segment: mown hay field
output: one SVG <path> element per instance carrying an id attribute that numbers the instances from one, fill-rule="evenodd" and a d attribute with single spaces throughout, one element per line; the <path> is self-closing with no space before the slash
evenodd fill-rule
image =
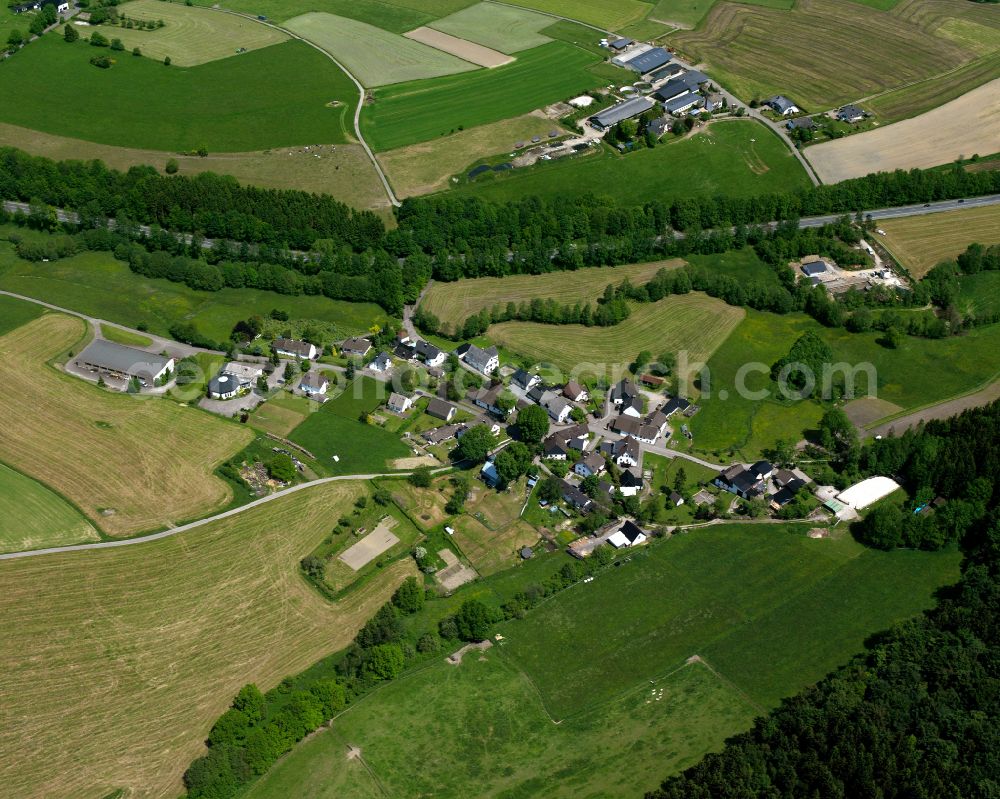
<path id="1" fill-rule="evenodd" d="M 641 2 L 637 0 L 616 0 L 612 3 L 605 0 L 518 0 L 514 5 L 535 9 L 542 12 L 583 22 L 593 26 L 609 30 L 616 30 L 644 19 L 652 7 L 651 3 Z"/>
<path id="2" fill-rule="evenodd" d="M 323 0 L 322 11 L 364 22 L 395 33 L 402 33 L 425 24 L 433 19 L 446 16 L 474 3 L 476 0 L 392 0 Z M 281 22 L 300 15 L 317 10 L 318 6 L 315 0 L 227 0 L 225 8 L 253 15 L 266 15 L 270 20 Z M 201 5 L 214 5 L 213 0 L 201 0 Z"/>
<path id="3" fill-rule="evenodd" d="M 104 391 L 78 378 L 60 373 L 45 362 L 79 345 L 86 328 L 78 318 L 48 314 L 0 338 L 0 407 L 5 408 L 5 420 L 0 432 L 0 461 L 45 483 L 74 502 L 92 520 L 109 535 L 122 536 L 188 521 L 226 504 L 233 494 L 227 483 L 211 474 L 217 465 L 247 444 L 252 435 L 238 425 L 158 398 L 140 398 Z"/>
<path id="4" fill-rule="evenodd" d="M 805 153 L 823 182 L 833 183 L 879 171 L 932 167 L 977 154 L 989 154 L 996 151 L 1000 142 L 1000 77 L 991 82 L 916 117 L 854 135 L 822 143 L 808 149 Z"/>
<path id="5" fill-rule="evenodd" d="M 103 32 L 107 37 L 120 39 L 128 50 L 138 47 L 144 56 L 162 61 L 168 55 L 177 66 L 193 66 L 236 55 L 238 49 L 255 50 L 288 40 L 288 35 L 276 29 L 247 18 L 191 6 L 162 2 L 158 0 L 134 0 L 118 7 L 120 16 L 133 20 L 147 22 L 163 21 L 166 25 L 153 31 L 134 28 L 105 26 Z"/>
<path id="6" fill-rule="evenodd" d="M 588 327 L 577 325 L 553 325 L 523 322 L 509 322 L 492 326 L 488 333 L 490 339 L 516 353 L 542 363 L 550 363 L 583 379 L 591 375 L 614 377 L 624 372 L 632 359 L 642 350 L 649 350 L 655 357 L 664 352 L 685 353 L 689 364 L 706 361 L 744 317 L 745 311 L 701 294 L 694 293 L 666 298 L 658 302 L 634 306 L 630 317 L 620 324 L 610 327 Z"/>
<path id="7" fill-rule="evenodd" d="M 347 644 L 413 567 L 399 562 L 334 605 L 323 599 L 299 576 L 298 561 L 319 543 L 362 490 L 359 483 L 345 482 L 317 486 L 177 536 L 121 548 L 43 556 L 0 562 L 0 614 L 6 620 L 0 632 L 0 696 L 5 718 L 0 733 L 0 783 L 10 796 L 104 797 L 121 788 L 136 797 L 177 797 L 181 792 L 180 776 L 191 760 L 203 752 L 202 739 L 242 685 L 254 681 L 264 690 Z"/>
<path id="8" fill-rule="evenodd" d="M 97 531 L 80 513 L 62 498 L 40 483 L 0 463 L 0 552 L 9 552 L 94 541 L 99 538 Z"/>
<path id="9" fill-rule="evenodd" d="M 449 75 L 477 69 L 476 65 L 422 43 L 356 20 L 322 12 L 310 12 L 285 21 L 284 27 L 314 43 L 343 63 L 365 86 L 377 86 Z"/>
<path id="10" fill-rule="evenodd" d="M 373 101 L 364 108 L 361 119 L 365 137 L 374 150 L 380 152 L 445 136 L 454 132 L 528 113 L 549 103 L 568 98 L 606 82 L 586 69 L 599 61 L 597 56 L 563 42 L 551 43 L 519 53 L 515 62 L 502 67 L 398 84 L 381 88 L 374 92 Z"/>
<path id="11" fill-rule="evenodd" d="M 789 11 L 724 2 L 714 6 L 697 30 L 679 33 L 672 39 L 680 51 L 697 61 L 704 61 L 709 72 L 744 100 L 783 93 L 805 110 L 818 111 L 947 72 L 975 60 L 980 54 L 970 43 L 935 33 L 950 18 L 964 19 L 1000 34 L 1000 21 L 986 9 L 958 0 L 939 0 L 931 4 L 905 3 L 887 13 L 858 3 L 829 0 L 804 0 Z M 835 59 L 823 57 L 823 53 L 838 53 Z"/>
<path id="12" fill-rule="evenodd" d="M 448 188 L 450 178 L 479 159 L 509 150 L 519 141 L 527 142 L 534 136 L 546 137 L 549 131 L 562 129 L 543 115 L 532 113 L 478 126 L 443 137 L 379 153 L 378 159 L 386 172 L 397 196 L 403 197 L 427 194 Z"/>
<path id="13" fill-rule="evenodd" d="M 884 243 L 914 277 L 920 278 L 941 261 L 953 259 L 973 243 L 988 245 L 1000 243 L 1000 206 L 987 206 L 980 208 L 972 208 L 929 215 L 880 221 L 879 225 L 886 233 Z"/>
<path id="14" fill-rule="evenodd" d="M 118 146 L 176 152 L 206 148 L 210 153 L 251 151 L 283 146 L 340 143 L 351 140 L 345 125 L 344 103 L 353 106 L 358 96 L 354 84 L 329 58 L 304 42 L 290 41 L 192 67 L 166 66 L 160 61 L 115 52 L 116 62 L 110 69 L 99 69 L 88 64 L 96 50 L 84 41 L 68 44 L 59 36 L 45 36 L 5 62 L 0 78 L 0 121 L 53 134 Z"/>
<path id="15" fill-rule="evenodd" d="M 650 19 L 672 24 L 682 28 L 694 28 L 719 0 L 659 0 L 649 14 Z M 748 4 L 780 9 L 789 9 L 793 7 L 795 0 L 745 0 Z"/>
<path id="16" fill-rule="evenodd" d="M 469 316 L 499 304 L 504 307 L 510 302 L 520 305 L 523 301 L 529 303 L 534 299 L 553 300 L 561 304 L 574 304 L 578 302 L 596 302 L 609 284 L 617 285 L 626 280 L 638 285 L 647 282 L 662 269 L 673 269 L 685 265 L 682 259 L 669 260 L 609 267 L 597 267 L 581 269 L 571 273 L 557 272 L 540 275 L 512 275 L 499 278 L 489 277 L 434 283 L 425 294 L 420 307 L 436 315 L 443 323 L 460 326 Z"/>
<path id="17" fill-rule="evenodd" d="M 511 54 L 547 43 L 552 40 L 540 32 L 553 23 L 552 17 L 524 9 L 488 2 L 481 2 L 431 23 L 429 27 L 457 37 L 469 40 L 501 52 Z"/>

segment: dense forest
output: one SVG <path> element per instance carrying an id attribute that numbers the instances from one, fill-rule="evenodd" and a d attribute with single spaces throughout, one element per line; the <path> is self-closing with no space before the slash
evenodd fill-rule
<path id="1" fill-rule="evenodd" d="M 929 513 L 908 515 L 929 520 L 925 528 L 960 542 L 966 554 L 961 582 L 943 593 L 937 608 L 880 636 L 866 653 L 757 721 L 751 731 L 729 740 L 721 753 L 707 755 L 699 764 L 668 780 L 646 799 L 777 799 L 823 799 L 955 797 L 986 799 L 1000 795 L 1000 625 L 1000 403 L 947 420 L 930 422 L 923 429 L 898 439 L 875 442 L 862 453 L 861 462 L 869 469 L 900 476 L 911 496 L 942 499 Z M 878 546 L 914 545 L 889 517 L 872 512 L 861 526 L 860 535 Z"/>

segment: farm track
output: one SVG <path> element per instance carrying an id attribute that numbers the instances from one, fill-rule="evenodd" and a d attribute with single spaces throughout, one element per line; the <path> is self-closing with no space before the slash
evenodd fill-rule
<path id="1" fill-rule="evenodd" d="M 259 20 L 248 14 L 219 8 L 211 10 L 244 18 L 272 28 L 285 34 L 312 47 L 327 57 L 349 77 L 359 91 L 359 100 L 353 116 L 354 134 L 359 144 L 363 147 L 381 182 L 388 198 L 392 206 L 398 207 L 402 205 L 395 195 L 386 175 L 367 142 L 361 132 L 360 117 L 363 108 L 366 95 L 366 90 L 354 74 L 332 54 L 312 41 L 286 28 L 271 22 Z"/>

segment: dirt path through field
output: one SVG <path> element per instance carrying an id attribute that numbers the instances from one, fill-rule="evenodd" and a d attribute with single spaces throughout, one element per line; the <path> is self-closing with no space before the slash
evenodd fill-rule
<path id="1" fill-rule="evenodd" d="M 898 435 L 922 422 L 947 418 L 961 413 L 966 410 L 983 406 L 1000 399 L 1000 380 L 997 380 L 979 391 L 946 401 L 906 415 L 873 428 L 867 432 L 873 436 L 884 436 L 890 433 Z"/>
<path id="2" fill-rule="evenodd" d="M 1000 141 L 1000 78 L 922 115 L 890 125 L 806 148 L 807 156 L 824 183 L 833 183 L 879 171 L 891 171 L 896 169 L 927 168 L 979 153 L 984 154 L 995 152 Z"/>

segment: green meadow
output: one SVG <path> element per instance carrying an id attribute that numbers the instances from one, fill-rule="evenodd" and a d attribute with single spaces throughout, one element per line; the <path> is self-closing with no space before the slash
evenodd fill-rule
<path id="1" fill-rule="evenodd" d="M 657 147 L 621 155 L 609 147 L 602 147 L 594 153 L 566 158 L 502 173 L 488 173 L 450 189 L 452 193 L 474 195 L 498 202 L 530 195 L 548 197 L 586 193 L 609 196 L 623 202 L 632 202 L 638 197 L 714 196 L 720 194 L 743 197 L 757 194 L 785 192 L 809 185 L 805 171 L 780 140 L 763 126 L 747 121 L 716 122 L 693 137 L 677 140 L 668 133 Z"/>
<path id="2" fill-rule="evenodd" d="M 88 252 L 54 262 L 30 262 L 14 257 L 11 246 L 0 241 L 0 289 L 36 298 L 75 311 L 131 327 L 146 326 L 150 333 L 168 336 L 170 325 L 179 322 L 191 322 L 203 334 L 217 341 L 226 341 L 236 322 L 255 314 L 266 316 L 273 309 L 285 310 L 292 319 L 315 319 L 337 325 L 346 336 L 365 331 L 374 323 L 384 323 L 387 315 L 374 304 L 339 301 L 316 295 L 289 296 L 261 290 L 227 288 L 217 292 L 196 291 L 183 284 L 138 275 L 108 253 Z"/>
<path id="3" fill-rule="evenodd" d="M 11 297 L 0 295 L 0 336 L 40 316 L 44 310 L 41 306 Z M 4 257 L 4 250 L 0 246 L 0 269 L 3 269 Z"/>
<path id="4" fill-rule="evenodd" d="M 79 511 L 60 496 L 38 482 L 0 463 L 0 552 L 9 552 L 80 543 L 99 540 L 98 533 Z"/>
<path id="5" fill-rule="evenodd" d="M 392 471 L 391 460 L 411 455 L 410 450 L 403 444 L 398 435 L 377 426 L 359 422 L 357 416 L 351 418 L 341 415 L 329 401 L 317 412 L 312 413 L 287 436 L 290 440 L 311 452 L 324 475 L 375 474 Z"/>
<path id="6" fill-rule="evenodd" d="M 596 56 L 563 42 L 551 43 L 519 53 L 516 61 L 505 66 L 431 79 L 396 84 L 374 90 L 374 102 L 365 107 L 362 116 L 363 133 L 371 146 L 379 152 L 433 139 L 462 129 L 510 118 L 601 85 L 602 79 L 587 70 L 599 61 Z"/>
<path id="7" fill-rule="evenodd" d="M 180 152 L 205 147 L 211 152 L 237 152 L 267 149 L 272 146 L 346 142 L 357 91 L 346 75 L 321 53 L 302 42 L 291 41 L 189 68 L 166 66 L 158 61 L 88 46 L 84 39 L 68 45 L 60 36 L 49 34 L 6 61 L 0 74 L 0 121 L 52 133 L 110 145 Z M 117 61 L 110 69 L 100 69 L 87 63 L 97 53 L 113 55 Z"/>

